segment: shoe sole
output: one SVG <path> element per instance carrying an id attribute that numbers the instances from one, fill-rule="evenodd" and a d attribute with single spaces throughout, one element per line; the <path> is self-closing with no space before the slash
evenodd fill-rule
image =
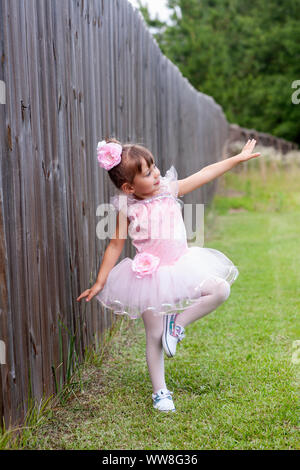
<path id="1" fill-rule="evenodd" d="M 174 357 L 174 354 L 172 354 L 167 343 L 168 325 L 168 317 L 166 314 L 166 317 L 164 321 L 165 322 L 164 327 L 164 331 L 162 339 L 163 346 L 166 354 L 169 357 Z"/>
<path id="2" fill-rule="evenodd" d="M 176 408 L 169 410 L 160 410 L 159 408 L 153 407 L 156 411 L 163 412 L 176 412 Z"/>

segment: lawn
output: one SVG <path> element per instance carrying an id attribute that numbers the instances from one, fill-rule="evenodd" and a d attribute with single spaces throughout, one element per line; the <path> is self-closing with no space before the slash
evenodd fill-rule
<path id="1" fill-rule="evenodd" d="M 218 192 L 212 204 L 205 209 L 205 246 L 221 250 L 239 267 L 240 275 L 232 287 L 230 297 L 216 311 L 187 327 L 185 339 L 179 344 L 175 358 L 166 359 L 166 383 L 172 392 L 177 413 L 161 413 L 153 409 L 151 399 L 152 391 L 145 360 L 145 336 L 142 322 L 122 318 L 117 321 L 104 354 L 91 353 L 80 369 L 80 386 L 77 377 L 73 378 L 72 392 L 63 405 L 57 402 L 50 404 L 23 434 L 20 441 L 7 445 L 31 449 L 163 449 L 167 450 L 230 449 L 299 449 L 299 377 L 300 355 L 296 341 L 300 339 L 299 319 L 300 297 L 300 167 L 279 169 L 267 168 L 267 177 L 262 178 L 260 168 L 249 166 L 248 171 L 227 173 L 220 180 Z"/>

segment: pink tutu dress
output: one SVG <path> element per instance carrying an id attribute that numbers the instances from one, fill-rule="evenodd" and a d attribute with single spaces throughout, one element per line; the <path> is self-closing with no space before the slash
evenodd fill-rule
<path id="1" fill-rule="evenodd" d="M 237 278 L 239 274 L 237 267 L 221 252 L 215 249 L 193 246 L 188 248 L 186 230 L 182 214 L 183 203 L 178 197 L 178 183 L 176 169 L 172 165 L 164 177 L 160 177 L 160 194 L 141 200 L 132 195 L 128 196 L 120 190 L 110 200 L 116 210 L 125 213 L 129 220 L 128 233 L 136 250 L 134 259 L 127 257 L 113 267 L 108 276 L 105 285 L 96 297 L 104 306 L 111 309 L 117 314 L 125 314 L 134 319 L 141 317 L 142 313 L 147 310 L 151 310 L 155 315 L 163 315 L 183 311 L 201 298 L 201 286 L 206 279 L 213 277 L 223 278 L 231 285 Z"/>

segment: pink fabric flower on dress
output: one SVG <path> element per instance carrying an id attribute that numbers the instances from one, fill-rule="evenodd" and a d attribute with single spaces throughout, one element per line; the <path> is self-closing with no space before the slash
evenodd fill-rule
<path id="1" fill-rule="evenodd" d="M 157 268 L 160 262 L 160 258 L 153 255 L 149 253 L 144 252 L 142 253 L 138 253 L 134 258 L 132 264 L 132 270 L 137 274 L 135 275 L 139 278 L 145 277 L 144 276 L 152 274 Z"/>
<path id="2" fill-rule="evenodd" d="M 100 141 L 97 146 L 97 155 L 98 161 L 100 166 L 108 170 L 120 163 L 121 159 L 122 150 L 122 146 L 116 143 L 111 142 L 106 144 L 106 141 Z"/>

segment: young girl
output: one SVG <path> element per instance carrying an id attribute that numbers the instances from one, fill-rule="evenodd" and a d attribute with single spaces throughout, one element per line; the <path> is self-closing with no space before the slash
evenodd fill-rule
<path id="1" fill-rule="evenodd" d="M 115 139 L 99 142 L 97 149 L 98 160 L 101 167 L 105 168 L 118 191 L 109 200 L 117 210 L 116 231 L 105 251 L 100 269 L 95 284 L 80 295 L 77 300 L 84 298 L 88 301 L 94 297 L 105 306 L 111 308 L 116 314 L 126 314 L 131 318 L 143 318 L 146 334 L 146 358 L 153 389 L 153 407 L 161 411 L 175 411 L 171 393 L 166 386 L 164 368 L 164 351 L 169 358 L 175 355 L 177 343 L 185 337 L 185 327 L 216 309 L 229 297 L 231 284 L 235 281 L 239 274 L 238 270 L 231 260 L 218 250 L 194 246 L 188 248 L 186 232 L 181 210 L 182 201 L 177 198 L 188 193 L 213 180 L 231 169 L 239 163 L 257 157 L 261 153 L 252 153 L 256 140 L 249 140 L 238 155 L 207 166 L 195 173 L 181 180 L 177 180 L 177 173 L 173 165 L 162 178 L 151 152 L 143 146 L 130 144 L 122 145 Z M 134 260 L 127 257 L 115 266 L 123 248 L 128 232 L 136 249 Z"/>

